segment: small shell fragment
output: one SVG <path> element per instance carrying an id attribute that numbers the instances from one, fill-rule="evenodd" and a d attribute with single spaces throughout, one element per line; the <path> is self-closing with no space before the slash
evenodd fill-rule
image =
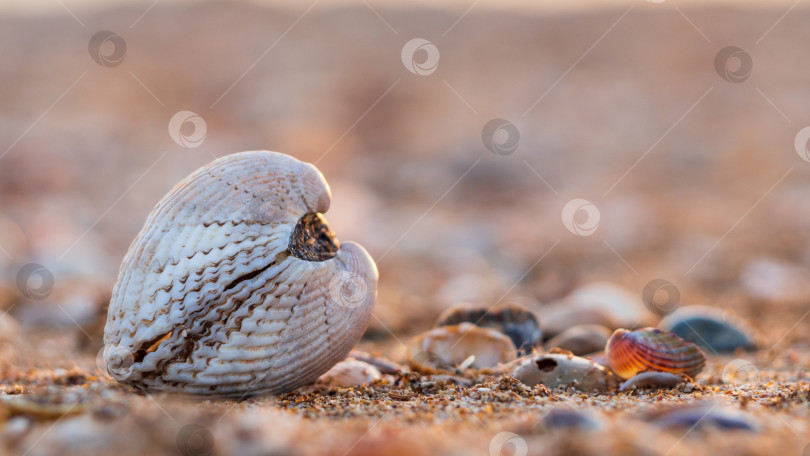
<path id="1" fill-rule="evenodd" d="M 393 375 L 406 370 L 405 367 L 384 357 L 375 355 L 358 350 L 352 350 L 349 354 L 349 358 L 364 362 L 373 366 L 382 374 Z"/>
<path id="2" fill-rule="evenodd" d="M 627 391 L 633 388 L 642 389 L 668 389 L 673 388 L 685 380 L 682 376 L 666 372 L 644 372 L 635 375 L 623 383 L 619 390 L 622 392 Z"/>
<path id="3" fill-rule="evenodd" d="M 616 330 L 608 341 L 605 349 L 612 371 L 624 379 L 628 379 L 641 372 L 648 371 L 668 372 L 687 375 L 693 378 L 704 368 L 706 360 L 705 355 L 695 344 L 685 341 L 676 335 L 650 327 L 632 331 L 621 329 Z"/>
<path id="4" fill-rule="evenodd" d="M 452 307 L 443 312 L 438 318 L 437 326 L 446 326 L 455 325 L 465 322 L 472 323 L 478 326 L 495 329 L 509 336 L 516 348 L 523 353 L 529 353 L 542 339 L 542 334 L 537 317 L 534 313 L 523 307 L 516 304 L 511 304 L 490 309 L 466 304 L 461 304 Z"/>
<path id="5" fill-rule="evenodd" d="M 412 338 L 407 345 L 408 360 L 411 368 L 423 373 L 431 374 L 443 371 L 453 371 L 459 368 L 465 361 L 469 363 L 468 368 L 475 369 L 491 368 L 515 360 L 517 356 L 516 349 L 510 338 L 493 329 L 479 327 L 471 323 L 463 323 L 453 326 L 442 326 L 428 331 Z"/>
<path id="6" fill-rule="evenodd" d="M 360 386 L 364 384 L 369 384 L 381 378 L 382 376 L 379 370 L 371 364 L 351 358 L 339 362 L 319 378 L 318 382 L 330 386 L 347 388 Z"/>
<path id="7" fill-rule="evenodd" d="M 547 354 L 538 356 L 527 356 L 518 361 L 517 367 L 512 371 L 512 377 L 529 386 L 543 385 L 550 389 L 569 386 L 581 391 L 606 392 L 615 389 L 619 381 L 611 372 L 602 366 L 587 359 L 567 354 Z"/>

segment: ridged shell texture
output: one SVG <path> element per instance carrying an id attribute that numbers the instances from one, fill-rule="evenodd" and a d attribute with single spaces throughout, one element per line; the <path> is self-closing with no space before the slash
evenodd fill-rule
<path id="1" fill-rule="evenodd" d="M 606 351 L 612 371 L 624 379 L 628 379 L 640 372 L 649 371 L 657 371 L 684 374 L 694 378 L 703 368 L 706 360 L 705 355 L 696 345 L 686 341 L 675 335 L 655 328 L 644 328 L 633 331 L 622 329 L 616 330 L 607 342 Z"/>
<path id="2" fill-rule="evenodd" d="M 228 155 L 192 173 L 159 202 L 125 256 L 111 300 L 105 332 L 104 357 L 108 372 L 117 380 L 144 390 L 232 396 L 281 393 L 312 382 L 349 353 L 365 331 L 376 295 L 377 268 L 363 247 L 350 242 L 339 244 L 320 215 L 328 210 L 332 198 L 327 183 L 316 167 L 280 153 L 259 151 Z"/>

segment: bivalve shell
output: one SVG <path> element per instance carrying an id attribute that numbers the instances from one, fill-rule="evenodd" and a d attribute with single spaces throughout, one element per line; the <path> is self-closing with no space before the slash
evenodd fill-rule
<path id="1" fill-rule="evenodd" d="M 515 360 L 517 356 L 515 347 L 510 338 L 493 329 L 479 327 L 471 323 L 462 323 L 458 325 L 438 327 L 412 338 L 407 345 L 408 360 L 412 369 L 429 374 L 466 368 L 479 369 L 492 368 Z"/>
<path id="2" fill-rule="evenodd" d="M 109 307 L 104 339 L 104 359 L 109 373 L 117 380 L 145 391 L 169 391 L 195 394 L 237 396 L 283 393 L 312 382 L 346 356 L 365 331 L 376 294 L 378 271 L 369 254 L 356 243 L 339 243 L 321 215 L 330 207 L 331 195 L 327 183 L 315 167 L 278 152 L 256 151 L 230 155 L 215 161 L 187 177 L 159 202 L 125 256 Z"/>
<path id="3" fill-rule="evenodd" d="M 694 344 L 685 341 L 676 335 L 654 328 L 649 327 L 633 331 L 622 329 L 616 330 L 608 341 L 605 350 L 610 363 L 610 368 L 620 377 L 628 379 L 641 372 L 648 371 L 668 372 L 678 374 L 683 374 L 693 378 L 703 369 L 706 361 L 705 354 Z"/>
<path id="4" fill-rule="evenodd" d="M 473 323 L 478 326 L 495 329 L 509 336 L 516 348 L 523 353 L 529 353 L 542 339 L 542 332 L 536 315 L 529 310 L 516 304 L 511 304 L 490 309 L 468 304 L 459 304 L 448 309 L 440 315 L 437 322 L 438 326 L 456 325 L 465 322 Z"/>

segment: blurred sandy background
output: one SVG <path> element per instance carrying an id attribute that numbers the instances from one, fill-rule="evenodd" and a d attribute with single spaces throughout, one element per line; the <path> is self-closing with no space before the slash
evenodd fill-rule
<path id="1" fill-rule="evenodd" d="M 463 299 L 488 304 L 503 299 L 537 305 L 563 296 L 579 283 L 591 280 L 617 281 L 636 293 L 650 280 L 662 277 L 678 285 L 686 302 L 732 306 L 749 261 L 762 260 L 777 273 L 801 270 L 809 264 L 807 191 L 810 168 L 793 149 L 797 132 L 808 123 L 805 54 L 810 10 L 789 3 L 756 10 L 722 4 L 623 2 L 594 8 L 541 11 L 521 6 L 451 2 L 452 6 L 395 6 L 387 2 L 259 3 L 132 2 L 113 5 L 64 2 L 37 7 L 6 3 L 0 21 L 0 38 L 3 42 L 0 181 L 5 273 L 11 289 L 19 265 L 34 261 L 54 272 L 54 298 L 74 295 L 77 282 L 93 282 L 103 295 L 112 286 L 121 257 L 156 201 L 181 178 L 216 156 L 249 149 L 276 149 L 317 164 L 333 187 L 334 204 L 327 216 L 340 239 L 361 241 L 378 261 L 381 274 L 380 298 L 370 336 L 389 337 L 383 326 L 401 334 L 430 323 L 442 309 Z M 573 236 L 561 222 L 562 207 L 574 197 L 589 200 L 600 210 L 599 228 L 592 236 Z M 402 64 L 401 49 L 414 36 L 431 41 L 441 54 L 437 69 L 431 75 L 414 75 Z M 197 113 L 206 122 L 206 137 L 198 148 L 182 148 L 169 137 L 169 119 L 182 109 Z M 489 153 L 482 142 L 482 127 L 493 118 L 507 119 L 519 129 L 519 148 L 506 157 Z M 741 83 L 727 82 L 715 71 L 715 54 L 730 44 L 746 50 L 754 64 L 749 78 Z M 111 30 L 127 43 L 123 62 L 111 68 L 97 64 L 90 56 L 87 43 L 98 30 Z M 78 322 L 88 319 L 93 305 L 77 299 L 76 309 L 66 309 Z M 32 311 L 32 321 L 48 317 Z"/>

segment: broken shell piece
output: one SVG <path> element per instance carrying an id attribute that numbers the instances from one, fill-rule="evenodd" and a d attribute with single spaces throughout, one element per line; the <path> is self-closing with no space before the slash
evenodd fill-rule
<path id="1" fill-rule="evenodd" d="M 393 375 L 406 370 L 405 367 L 386 358 L 358 350 L 352 350 L 349 354 L 349 358 L 350 358 L 367 363 L 373 366 L 383 374 L 388 374 Z"/>
<path id="2" fill-rule="evenodd" d="M 319 378 L 318 382 L 329 386 L 349 388 L 350 387 L 356 387 L 365 384 L 369 384 L 382 377 L 380 371 L 372 365 L 352 358 L 347 359 L 339 362 Z"/>
<path id="3" fill-rule="evenodd" d="M 68 415 L 72 415 L 85 412 L 93 401 L 92 396 L 82 392 L 55 387 L 51 387 L 44 391 L 22 395 L 7 395 L 0 397 L 0 408 L 10 415 L 25 415 L 40 419 L 58 419 Z"/>
<path id="4" fill-rule="evenodd" d="M 458 369 L 462 364 L 467 368 L 476 369 L 491 368 L 515 360 L 517 356 L 516 349 L 510 338 L 495 330 L 479 327 L 471 323 L 462 323 L 454 326 L 444 326 L 430 330 L 411 339 L 407 345 L 408 360 L 411 368 L 423 373 L 432 374 L 441 371 L 452 371 Z"/>
<path id="5" fill-rule="evenodd" d="M 650 327 L 632 331 L 621 329 L 616 330 L 608 341 L 605 349 L 612 371 L 624 379 L 628 379 L 641 372 L 648 371 L 668 372 L 687 375 L 693 378 L 704 368 L 706 359 L 704 353 L 694 344 L 685 341 L 676 335 Z"/>
<path id="6" fill-rule="evenodd" d="M 682 376 L 666 372 L 643 372 L 632 377 L 623 383 L 619 390 L 622 392 L 627 391 L 633 388 L 642 389 L 669 389 L 673 388 L 685 380 Z"/>
<path id="7" fill-rule="evenodd" d="M 529 353 L 542 339 L 542 334 L 537 317 L 533 312 L 516 304 L 511 304 L 490 309 L 469 304 L 461 304 L 452 307 L 443 312 L 438 319 L 437 326 L 444 326 L 455 325 L 465 322 L 473 323 L 477 326 L 495 329 L 508 336 L 519 351 Z"/>
<path id="8" fill-rule="evenodd" d="M 569 386 L 582 391 L 606 392 L 615 388 L 619 381 L 609 370 L 585 358 L 563 354 L 548 354 L 537 356 L 531 356 L 521 359 L 511 376 L 529 386 L 543 385 L 550 389 Z"/>

